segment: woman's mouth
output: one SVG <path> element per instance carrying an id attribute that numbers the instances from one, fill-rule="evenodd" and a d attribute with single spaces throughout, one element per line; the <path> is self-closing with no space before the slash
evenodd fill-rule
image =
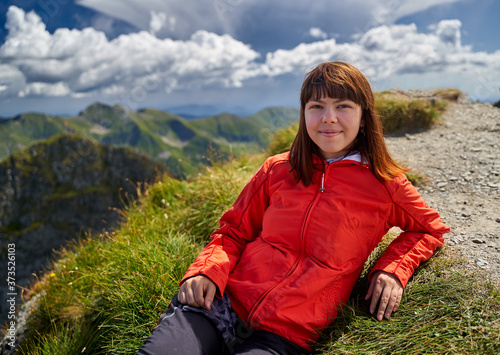
<path id="1" fill-rule="evenodd" d="M 324 130 L 319 132 L 320 134 L 325 136 L 328 137 L 333 137 L 338 135 L 342 132 L 340 131 L 328 130 Z"/>

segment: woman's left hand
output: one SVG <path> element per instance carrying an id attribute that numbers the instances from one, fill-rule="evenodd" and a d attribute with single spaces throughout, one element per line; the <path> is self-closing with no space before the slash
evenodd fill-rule
<path id="1" fill-rule="evenodd" d="M 397 310 L 400 304 L 403 292 L 403 288 L 397 277 L 390 273 L 379 270 L 374 272 L 365 300 L 371 299 L 370 309 L 370 313 L 373 314 L 378 304 L 377 318 L 380 322 L 384 317 L 389 318 L 393 312 Z"/>

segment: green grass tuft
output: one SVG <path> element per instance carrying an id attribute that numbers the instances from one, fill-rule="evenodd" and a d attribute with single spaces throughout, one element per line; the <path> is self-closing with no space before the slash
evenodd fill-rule
<path id="1" fill-rule="evenodd" d="M 425 178 L 420 174 L 416 172 L 412 171 L 406 173 L 405 174 L 408 179 L 414 186 L 418 186 L 420 184 L 425 181 Z"/>
<path id="2" fill-rule="evenodd" d="M 455 101 L 455 102 L 462 98 L 466 96 L 462 91 L 457 88 L 444 88 L 440 89 L 436 89 L 433 94 L 438 98 L 450 101 Z"/>
<path id="3" fill-rule="evenodd" d="M 291 125 L 276 132 L 272 139 L 268 149 L 268 153 L 270 156 L 285 152 L 289 150 L 297 133 L 298 129 L 298 123 Z"/>
<path id="4" fill-rule="evenodd" d="M 448 105 L 447 101 L 438 99 L 424 100 L 413 100 L 403 95 L 386 92 L 375 93 L 376 101 L 376 110 L 381 118 L 385 134 L 398 134 L 419 131 L 428 129 L 438 122 L 440 114 L 445 111 Z"/>

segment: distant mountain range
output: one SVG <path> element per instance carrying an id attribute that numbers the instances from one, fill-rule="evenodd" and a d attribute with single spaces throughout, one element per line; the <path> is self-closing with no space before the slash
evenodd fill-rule
<path id="1" fill-rule="evenodd" d="M 69 117 L 48 115 L 37 113 L 23 114 L 12 118 L 0 120 L 0 162 L 13 153 L 29 146 L 35 142 L 63 132 L 74 132 L 102 144 L 133 147 L 147 154 L 155 160 L 164 163 L 171 174 L 176 177 L 183 178 L 193 175 L 204 165 L 209 164 L 211 160 L 218 160 L 265 148 L 275 131 L 299 120 L 299 108 L 271 107 L 244 118 L 229 113 L 225 113 L 199 119 L 185 119 L 168 112 L 150 109 L 144 109 L 133 111 L 117 105 L 110 106 L 95 102 L 76 116 Z"/>
<path id="2" fill-rule="evenodd" d="M 198 105 L 188 104 L 186 105 L 172 106 L 164 109 L 167 111 L 181 117 L 185 119 L 195 119 L 218 115 L 222 112 L 229 112 L 236 115 L 241 117 L 245 117 L 256 112 L 243 107 L 237 106 L 228 107 L 228 108 L 222 111 L 220 107 L 211 105 Z"/>

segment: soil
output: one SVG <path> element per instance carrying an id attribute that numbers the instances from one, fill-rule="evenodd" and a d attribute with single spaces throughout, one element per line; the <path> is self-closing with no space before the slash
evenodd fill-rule
<path id="1" fill-rule="evenodd" d="M 441 122 L 429 130 L 397 137 L 387 137 L 386 142 L 391 153 L 397 161 L 424 177 L 424 181 L 416 186 L 428 205 L 438 210 L 444 223 L 451 228 L 451 232 L 445 235 L 446 245 L 466 260 L 465 267 L 470 269 L 487 271 L 493 281 L 500 282 L 500 122 L 500 109 L 490 104 L 458 100 L 450 103 L 448 108 L 441 117 Z M 434 96 L 432 91 L 411 90 L 400 92 L 413 98 L 428 98 Z"/>

